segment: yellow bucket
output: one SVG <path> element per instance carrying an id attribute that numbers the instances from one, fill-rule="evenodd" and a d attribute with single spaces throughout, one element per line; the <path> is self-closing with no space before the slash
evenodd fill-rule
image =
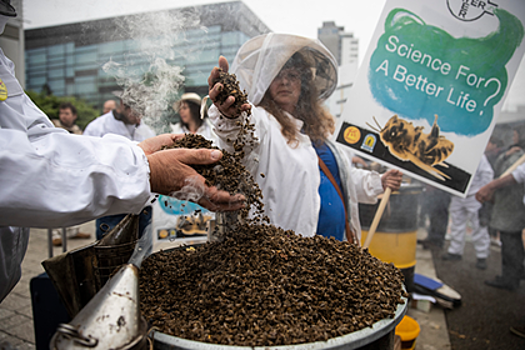
<path id="1" fill-rule="evenodd" d="M 412 350 L 415 348 L 416 340 L 420 332 L 420 327 L 417 321 L 410 317 L 405 315 L 401 322 L 396 326 L 395 331 L 396 335 L 400 336 L 402 344 L 401 345 L 401 349 L 406 350 Z"/>
<path id="2" fill-rule="evenodd" d="M 393 263 L 397 268 L 402 269 L 410 268 L 416 265 L 416 257 L 417 231 L 413 231 L 397 233 L 387 232 L 380 232 L 376 231 L 369 247 L 369 251 L 371 255 L 387 263 Z M 364 230 L 362 232 L 361 242 L 365 242 L 368 232 Z"/>
<path id="3" fill-rule="evenodd" d="M 416 260 L 417 235 L 418 225 L 418 209 L 422 186 L 418 184 L 403 184 L 398 191 L 393 192 L 380 220 L 373 238 L 368 249 L 371 255 L 387 263 L 392 263 L 401 270 L 405 278 L 405 286 L 408 292 L 412 292 Z M 362 228 L 361 242 L 364 243 L 368 234 L 379 205 L 379 203 L 373 205 L 367 204 L 359 204 L 359 215 Z"/>

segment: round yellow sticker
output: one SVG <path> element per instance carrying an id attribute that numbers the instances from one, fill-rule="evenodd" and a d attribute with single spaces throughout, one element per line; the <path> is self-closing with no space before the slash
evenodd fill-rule
<path id="1" fill-rule="evenodd" d="M 2 80 L 0 78 L 0 101 L 5 101 L 7 99 L 8 95 L 7 87 L 6 86 Z"/>
<path id="2" fill-rule="evenodd" d="M 358 142 L 360 140 L 361 136 L 360 130 L 356 127 L 353 126 L 349 127 L 344 131 L 344 138 L 346 142 L 350 144 L 354 144 Z"/>
<path id="3" fill-rule="evenodd" d="M 159 231 L 158 235 L 160 239 L 164 239 L 168 237 L 169 233 L 167 230 L 164 229 Z"/>

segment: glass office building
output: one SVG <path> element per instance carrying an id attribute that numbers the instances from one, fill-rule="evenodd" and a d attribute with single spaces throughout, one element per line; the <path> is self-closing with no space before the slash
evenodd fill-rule
<path id="1" fill-rule="evenodd" d="M 119 89 L 119 74 L 140 80 L 146 77 L 159 58 L 170 67 L 179 67 L 184 80 L 181 90 L 196 92 L 202 95 L 207 95 L 207 78 L 212 68 L 217 65 L 218 58 L 221 54 L 231 61 L 242 44 L 252 37 L 270 32 L 269 28 L 241 1 L 230 2 L 174 9 L 29 30 L 25 32 L 26 89 L 39 91 L 48 87 L 54 95 L 61 96 L 72 95 L 86 100 L 98 108 L 108 99 L 113 97 L 111 92 Z"/>

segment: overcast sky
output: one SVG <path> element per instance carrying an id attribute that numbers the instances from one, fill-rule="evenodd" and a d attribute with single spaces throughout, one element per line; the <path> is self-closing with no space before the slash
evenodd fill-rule
<path id="1" fill-rule="evenodd" d="M 335 21 L 337 26 L 343 26 L 347 32 L 352 32 L 360 40 L 359 55 L 361 60 L 364 55 L 386 0 L 317 0 L 318 3 L 302 0 L 243 0 L 245 4 L 274 32 L 294 34 L 313 38 L 317 38 L 317 30 L 324 21 Z M 85 1 L 63 0 L 24 0 L 24 12 L 25 28 L 29 29 L 47 26 L 90 20 L 128 14 L 194 5 L 214 3 L 224 1 L 194 0 L 96 0 Z"/>

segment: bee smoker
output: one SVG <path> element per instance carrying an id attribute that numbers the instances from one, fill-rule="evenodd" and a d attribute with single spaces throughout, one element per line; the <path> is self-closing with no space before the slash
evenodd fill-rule
<path id="1" fill-rule="evenodd" d="M 92 349 L 141 350 L 150 348 L 147 323 L 144 318 L 140 316 L 139 301 L 139 283 L 138 268 L 132 264 L 127 264 L 122 267 L 75 317 L 69 324 L 61 324 L 50 341 L 50 349 L 54 350 L 73 349 Z"/>
<path id="2" fill-rule="evenodd" d="M 99 241 L 94 242 L 86 246 L 75 249 L 58 256 L 45 260 L 42 264 L 59 294 L 72 320 L 80 311 L 97 293 L 104 285 L 112 273 L 128 262 L 137 243 L 139 226 L 139 216 L 129 214 L 112 230 Z"/>
<path id="3" fill-rule="evenodd" d="M 209 235 L 209 240 L 212 242 L 218 242 L 223 241 L 226 234 L 231 231 L 235 231 L 237 229 L 237 225 L 241 224 L 244 220 L 242 219 L 240 211 L 230 211 L 228 212 L 218 212 L 216 213 L 214 222 L 210 224 Z"/>
<path id="4" fill-rule="evenodd" d="M 139 240 L 135 240 L 138 227 L 138 217 L 129 214 L 113 231 L 103 238 L 95 248 L 99 247 L 104 250 L 96 253 L 94 262 L 100 268 L 108 268 L 103 271 L 99 271 L 100 277 L 104 277 L 104 284 L 75 316 L 69 324 L 60 324 L 50 342 L 49 348 L 53 350 L 74 349 L 86 349 L 143 350 L 152 348 L 151 339 L 147 336 L 149 332 L 147 323 L 140 313 L 139 278 L 139 269 L 142 261 L 151 250 L 151 227 L 145 228 L 143 237 Z M 134 250 L 128 251 L 129 246 L 121 244 L 130 240 L 129 245 L 135 246 Z M 120 262 L 125 258 L 127 263 Z"/>

